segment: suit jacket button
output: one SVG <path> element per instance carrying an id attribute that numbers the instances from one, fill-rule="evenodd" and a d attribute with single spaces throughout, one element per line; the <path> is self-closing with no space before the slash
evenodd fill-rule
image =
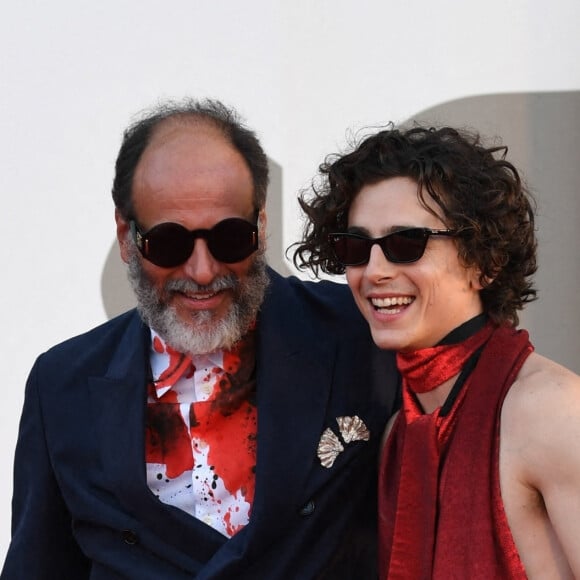
<path id="1" fill-rule="evenodd" d="M 315 503 L 313 500 L 309 500 L 299 511 L 299 515 L 304 516 L 308 516 L 312 514 L 315 510 Z"/>
<path id="2" fill-rule="evenodd" d="M 131 530 L 123 530 L 121 534 L 122 538 L 125 543 L 130 545 L 134 545 L 138 543 L 138 537 L 136 533 Z"/>

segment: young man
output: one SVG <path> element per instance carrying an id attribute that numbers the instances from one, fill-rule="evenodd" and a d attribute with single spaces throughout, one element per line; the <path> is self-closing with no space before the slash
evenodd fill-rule
<path id="1" fill-rule="evenodd" d="M 376 458 L 383 429 L 396 404 L 398 379 L 393 358 L 375 347 L 346 287 L 329 283 L 315 284 L 282 278 L 266 266 L 264 258 L 268 161 L 255 135 L 218 101 L 168 103 L 150 112 L 126 131 L 117 160 L 113 192 L 118 240 L 138 302 L 139 308 L 58 346 L 38 358 L 28 382 L 16 454 L 13 511 L 13 537 L 2 574 L 2 580 L 87 579 L 183 580 L 320 578 L 353 580 L 376 578 Z"/>
<path id="2" fill-rule="evenodd" d="M 381 579 L 458 578 L 580 578 L 580 377 L 534 352 L 526 331 L 516 329 L 519 309 L 536 296 L 530 278 L 536 269 L 536 240 L 534 230 L 534 205 L 514 166 L 504 159 L 505 147 L 486 148 L 477 136 L 450 128 L 432 129 L 416 127 L 406 130 L 392 128 L 367 137 L 350 153 L 330 159 L 321 168 L 322 177 L 313 196 L 300 199 L 309 219 L 304 238 L 295 255 L 295 263 L 329 273 L 343 273 L 379 347 L 398 351 L 397 362 L 403 378 L 403 410 L 388 426 L 380 468 L 379 493 L 379 551 Z"/>

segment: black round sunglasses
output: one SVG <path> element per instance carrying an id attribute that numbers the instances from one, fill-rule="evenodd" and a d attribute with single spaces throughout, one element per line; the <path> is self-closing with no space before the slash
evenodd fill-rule
<path id="1" fill-rule="evenodd" d="M 202 238 L 206 241 L 209 251 L 216 260 L 227 264 L 239 262 L 247 258 L 258 249 L 259 241 L 257 223 L 253 223 L 241 218 L 228 218 L 219 222 L 209 229 L 202 229 L 190 230 L 179 224 L 171 222 L 160 223 L 144 233 L 134 220 L 130 220 L 130 228 L 134 241 L 142 256 L 154 264 L 164 268 L 176 267 L 186 262 L 193 252 L 196 238 Z"/>

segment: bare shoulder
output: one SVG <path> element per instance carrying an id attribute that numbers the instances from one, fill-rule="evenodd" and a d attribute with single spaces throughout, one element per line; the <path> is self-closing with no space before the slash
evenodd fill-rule
<path id="1" fill-rule="evenodd" d="M 525 362 L 517 378 L 506 397 L 502 411 L 501 425 L 502 443 L 519 450 L 520 457 L 529 468 L 531 478 L 540 477 L 546 468 L 557 468 L 557 462 L 574 460 L 580 462 L 580 457 L 575 443 L 580 440 L 580 376 L 551 360 L 533 352 Z M 571 452 L 577 457 L 568 457 Z"/>
<path id="2" fill-rule="evenodd" d="M 575 401 L 580 402 L 580 376 L 559 364 L 536 353 L 532 353 L 525 362 L 507 396 L 505 406 L 515 413 L 539 412 L 543 415 L 550 409 L 559 414 L 561 404 L 567 402 L 571 403 Z"/>
<path id="3" fill-rule="evenodd" d="M 500 429 L 500 473 L 501 491 L 508 522 L 529 578 L 580 578 L 580 554 L 578 540 L 580 536 L 580 502 L 578 498 L 580 481 L 580 376 L 544 357 L 534 353 L 526 361 L 512 387 L 508 392 L 502 409 Z"/>

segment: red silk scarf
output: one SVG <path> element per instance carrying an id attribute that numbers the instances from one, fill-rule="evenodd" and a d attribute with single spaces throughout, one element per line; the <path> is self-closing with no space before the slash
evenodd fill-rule
<path id="1" fill-rule="evenodd" d="M 412 353 L 398 358 L 403 376 L 403 408 L 387 441 L 381 463 L 379 483 L 379 537 L 381 578 L 388 580 L 442 578 L 526 578 L 506 520 L 499 488 L 499 414 L 504 397 L 532 348 L 525 331 L 487 325 L 461 344 L 426 349 L 423 367 L 420 361 L 422 353 Z M 412 392 L 425 392 L 457 374 L 467 359 L 485 342 L 478 364 L 445 416 L 439 409 L 428 415 L 423 413 Z"/>
<path id="2" fill-rule="evenodd" d="M 417 393 L 424 393 L 434 389 L 449 379 L 459 374 L 464 365 L 477 349 L 485 343 L 491 334 L 493 327 L 489 324 L 459 344 L 445 344 L 406 353 L 397 353 L 397 367 L 402 376 L 404 389 Z"/>

